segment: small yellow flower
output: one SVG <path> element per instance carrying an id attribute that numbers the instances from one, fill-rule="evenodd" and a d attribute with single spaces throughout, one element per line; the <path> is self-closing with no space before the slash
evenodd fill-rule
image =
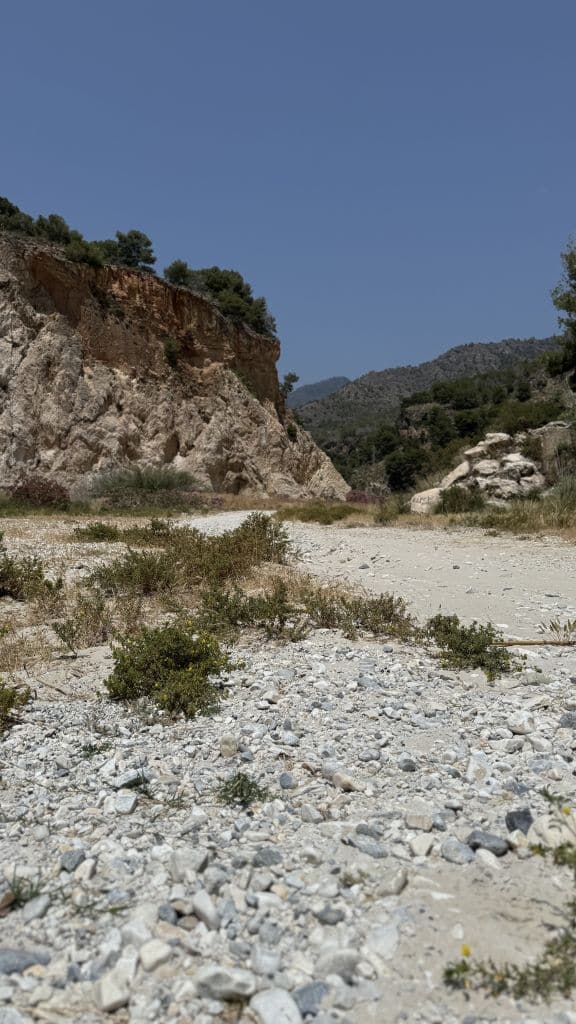
<path id="1" fill-rule="evenodd" d="M 562 813 L 567 816 L 571 814 L 571 809 L 569 806 L 565 806 L 563 807 L 562 808 Z"/>
<path id="2" fill-rule="evenodd" d="M 469 945 L 464 943 L 461 947 L 461 953 L 462 957 L 469 957 L 471 954 L 471 950 Z"/>

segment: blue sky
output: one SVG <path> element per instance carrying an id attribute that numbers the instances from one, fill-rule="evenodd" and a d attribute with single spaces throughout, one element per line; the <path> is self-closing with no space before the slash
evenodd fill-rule
<path id="1" fill-rule="evenodd" d="M 302 382 L 422 360 L 463 342 L 552 333 L 557 320 L 548 295 L 560 274 L 560 253 L 576 228 L 574 99 L 575 0 L 426 0 L 203 0 L 99 0 L 94 5 L 68 0 L 4 0 L 2 16 L 0 191 L 30 213 L 58 212 L 88 237 L 105 237 L 136 226 L 152 237 L 160 270 L 175 257 L 197 266 L 217 264 L 239 269 L 276 314 L 283 350 L 281 369 L 299 372 Z"/>

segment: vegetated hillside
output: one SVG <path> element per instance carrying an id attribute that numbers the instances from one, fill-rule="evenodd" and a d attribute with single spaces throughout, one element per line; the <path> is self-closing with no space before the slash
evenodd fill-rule
<path id="1" fill-rule="evenodd" d="M 308 385 L 304 385 L 296 389 L 287 396 L 287 404 L 289 408 L 298 408 L 303 405 L 320 400 L 342 389 L 345 385 L 350 383 L 350 379 L 343 376 L 336 376 Z"/>
<path id="2" fill-rule="evenodd" d="M 67 259 L 62 248 L 39 236 L 12 230 L 0 233 L 0 487 L 10 488 L 32 474 L 77 487 L 99 474 L 133 465 L 170 467 L 190 473 L 201 486 L 214 491 L 310 496 L 343 497 L 349 489 L 327 458 L 287 412 L 275 367 L 281 349 L 277 339 L 223 315 L 215 302 L 185 287 L 176 287 L 140 267 Z"/>
<path id="3" fill-rule="evenodd" d="M 557 346 L 558 339 L 554 337 L 543 339 L 508 339 L 500 342 L 461 345 L 451 349 L 435 359 L 416 366 L 406 366 L 371 372 L 351 382 L 339 391 L 321 400 L 299 408 L 299 419 L 320 443 L 372 430 L 381 421 L 393 422 L 400 410 L 402 399 L 416 392 L 425 390 L 435 383 L 506 368 L 522 360 L 530 359 Z"/>
<path id="4" fill-rule="evenodd" d="M 395 422 L 382 421 L 375 429 L 359 436 L 352 430 L 348 436 L 325 442 L 324 447 L 338 468 L 354 487 L 383 493 L 388 489 L 403 491 L 412 488 L 418 481 L 444 472 L 452 466 L 463 449 L 475 443 L 489 430 L 513 434 L 528 429 L 535 429 L 557 419 L 572 419 L 576 413 L 576 399 L 571 389 L 567 374 L 552 375 L 545 355 L 529 362 L 522 361 L 507 368 L 479 375 L 435 382 L 428 389 L 404 398 Z"/>

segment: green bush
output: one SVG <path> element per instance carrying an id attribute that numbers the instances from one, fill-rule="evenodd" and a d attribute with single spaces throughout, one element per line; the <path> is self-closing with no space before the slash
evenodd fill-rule
<path id="1" fill-rule="evenodd" d="M 102 474 L 92 481 L 91 492 L 93 496 L 104 496 L 130 491 L 151 493 L 160 491 L 185 490 L 194 486 L 194 479 L 188 472 L 174 468 L 170 466 L 135 466 Z"/>
<path id="2" fill-rule="evenodd" d="M 31 697 L 31 692 L 27 687 L 11 686 L 0 679 L 0 736 L 15 722 L 19 710 L 27 704 Z"/>
<path id="3" fill-rule="evenodd" d="M 95 522 L 82 526 L 78 526 L 74 528 L 74 534 L 79 540 L 95 542 L 115 542 L 120 540 L 121 536 L 119 528 L 114 525 L 101 522 Z"/>
<path id="4" fill-rule="evenodd" d="M 203 593 L 199 613 L 199 620 L 206 628 L 220 632 L 226 632 L 229 628 L 248 627 L 263 628 L 268 638 L 288 636 L 287 627 L 290 620 L 298 616 L 298 611 L 290 601 L 286 584 L 282 581 L 277 581 L 269 592 L 261 595 L 247 595 L 237 587 L 228 592 L 219 587 L 214 587 Z"/>
<path id="5" fill-rule="evenodd" d="M 455 485 L 445 490 L 441 493 L 440 499 L 435 511 L 442 514 L 461 513 L 478 510 L 483 508 L 485 504 L 484 498 L 481 492 L 477 489 L 471 490 L 462 486 Z"/>
<path id="6" fill-rule="evenodd" d="M 9 597 L 18 601 L 26 601 L 37 597 L 42 593 L 60 588 L 62 584 L 61 579 L 54 584 L 46 578 L 42 562 L 35 556 L 24 556 L 18 557 L 9 554 L 4 545 L 3 536 L 0 532 L 0 598 Z"/>
<path id="7" fill-rule="evenodd" d="M 213 679 L 233 667 L 227 655 L 213 636 L 204 632 L 196 632 L 192 621 L 182 624 L 178 623 L 155 629 L 143 628 L 134 634 L 123 638 L 113 651 L 114 670 L 105 683 L 111 699 L 132 701 L 141 698 L 148 698 L 172 715 L 183 714 L 188 717 L 214 712 L 220 701 L 220 693 Z"/>
<path id="8" fill-rule="evenodd" d="M 173 590 L 177 582 L 174 559 L 166 552 L 145 551 L 143 552 L 130 550 L 109 565 L 102 565 L 95 569 L 89 578 L 89 582 L 101 588 L 106 594 L 137 594 L 144 596 Z"/>
<path id="9" fill-rule="evenodd" d="M 430 455 L 421 445 L 407 443 L 386 457 L 385 465 L 390 487 L 393 491 L 404 491 L 413 487 L 418 476 L 428 468 Z"/>
<path id="10" fill-rule="evenodd" d="M 502 674 L 509 673 L 515 666 L 507 648 L 502 646 L 502 636 L 491 624 L 481 625 L 474 623 L 469 626 L 462 625 L 456 615 L 445 615 L 439 614 L 429 620 L 424 629 L 424 635 L 434 640 L 440 651 L 440 657 L 443 665 L 456 670 L 463 670 L 480 668 L 485 672 L 488 679 L 492 680 Z"/>
<path id="11" fill-rule="evenodd" d="M 341 521 L 355 514 L 358 510 L 352 506 L 344 504 L 332 505 L 327 505 L 319 503 L 312 503 L 306 505 L 286 507 L 276 513 L 276 518 L 281 521 L 295 520 L 303 522 L 313 522 L 328 525 Z"/>
<path id="12" fill-rule="evenodd" d="M 286 426 L 286 432 L 288 437 L 291 442 L 295 442 L 298 438 L 298 432 L 296 424 L 292 422 L 288 422 Z"/>
<path id="13" fill-rule="evenodd" d="M 233 805 L 237 804 L 245 808 L 255 801 L 264 801 L 268 796 L 267 791 L 259 787 L 255 780 L 251 779 L 246 773 L 238 772 L 219 787 L 218 794 L 220 801 L 229 805 Z"/>
<path id="14" fill-rule="evenodd" d="M 169 336 L 164 343 L 164 352 L 167 363 L 174 369 L 178 367 L 178 362 L 181 351 L 181 346 L 180 341 Z"/>
<path id="15" fill-rule="evenodd" d="M 511 434 L 528 429 L 535 429 L 559 418 L 564 410 L 564 403 L 559 399 L 551 399 L 527 401 L 523 402 L 516 399 L 509 399 L 503 403 L 498 412 L 495 425 L 498 429 Z"/>

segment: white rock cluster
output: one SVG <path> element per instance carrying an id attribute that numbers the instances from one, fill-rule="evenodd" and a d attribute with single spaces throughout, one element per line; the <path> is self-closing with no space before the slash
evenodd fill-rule
<path id="1" fill-rule="evenodd" d="M 490 502 L 501 503 L 509 499 L 542 491 L 546 486 L 546 480 L 539 466 L 533 460 L 526 457 L 518 449 L 528 436 L 540 438 L 555 435 L 560 439 L 568 439 L 571 427 L 567 423 L 560 422 L 549 424 L 542 428 L 513 436 L 506 433 L 487 433 L 483 441 L 464 452 L 464 460 L 453 470 L 442 479 L 438 486 L 413 495 L 410 504 L 411 512 L 427 515 L 435 510 L 443 492 L 455 486 L 478 491 Z"/>

